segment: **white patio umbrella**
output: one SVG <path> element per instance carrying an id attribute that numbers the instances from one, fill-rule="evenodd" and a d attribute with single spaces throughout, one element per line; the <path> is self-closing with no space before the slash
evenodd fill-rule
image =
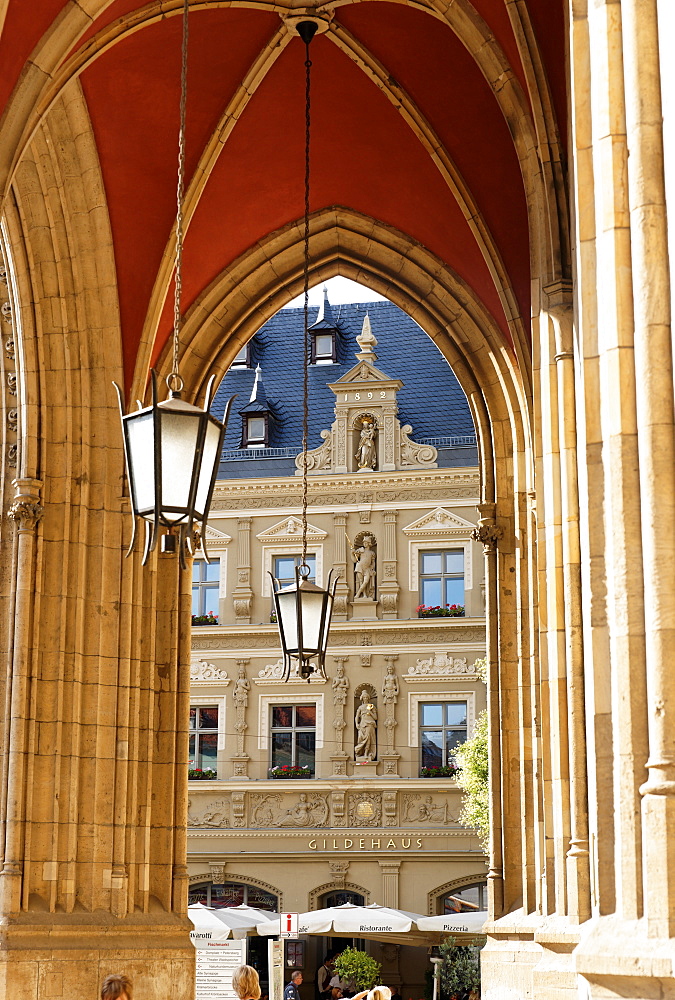
<path id="1" fill-rule="evenodd" d="M 473 910 L 464 912 L 445 914 L 428 917 L 419 917 L 416 922 L 420 931 L 436 932 L 442 935 L 452 935 L 481 934 L 485 923 L 488 918 L 488 913 L 484 910 Z"/>
<path id="2" fill-rule="evenodd" d="M 414 925 L 421 918 L 420 914 L 384 907 L 377 904 L 363 906 L 348 903 L 338 906 L 300 913 L 298 930 L 300 934 L 317 935 L 324 935 L 332 933 L 373 940 L 403 944 L 428 944 L 427 937 L 417 934 Z M 257 925 L 258 934 L 266 936 L 279 934 L 279 919 Z M 405 941 L 400 938 L 405 934 Z"/>
<path id="3" fill-rule="evenodd" d="M 193 944 L 196 948 L 208 948 L 210 943 L 217 943 L 227 940 L 231 934 L 231 928 L 227 926 L 215 916 L 215 911 L 199 903 L 188 906 L 188 916 L 194 926 L 190 933 L 190 937 Z"/>
<path id="4" fill-rule="evenodd" d="M 275 917 L 278 923 L 278 914 L 262 910 L 242 904 L 236 906 L 219 908 L 207 907 L 200 903 L 188 906 L 188 915 L 195 926 L 195 932 L 190 932 L 193 940 L 209 940 L 198 935 L 213 931 L 212 941 L 224 940 L 231 936 L 236 939 L 243 939 L 251 933 L 255 934 L 257 925 L 273 921 Z"/>

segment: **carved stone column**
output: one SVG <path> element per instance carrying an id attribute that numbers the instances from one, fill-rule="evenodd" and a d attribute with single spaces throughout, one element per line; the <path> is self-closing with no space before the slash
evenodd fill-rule
<path id="1" fill-rule="evenodd" d="M 332 658 L 336 665 L 336 674 L 332 681 L 334 714 L 333 715 L 333 730 L 335 735 L 334 750 L 330 758 L 333 763 L 333 776 L 345 776 L 347 772 L 347 765 L 348 755 L 344 750 L 344 731 L 347 725 L 345 718 L 345 708 L 349 681 L 344 666 L 349 658 L 348 656 L 336 656 Z"/>
<path id="2" fill-rule="evenodd" d="M 37 525 L 43 515 L 43 508 L 40 502 L 41 482 L 36 479 L 20 479 L 12 481 L 17 494 L 6 516 L 17 525 L 18 535 L 13 646 L 12 680 L 8 700 L 11 705 L 11 718 L 15 720 L 8 746 L 6 776 L 6 804 L 4 852 L 0 886 L 0 902 L 4 912 L 20 911 L 23 867 L 23 822 L 26 769 L 28 765 L 28 728 L 24 721 L 27 717 L 32 656 L 30 639 L 35 595 L 35 553 Z"/>
<path id="3" fill-rule="evenodd" d="M 400 589 L 397 579 L 396 532 L 397 511 L 385 511 L 383 518 L 384 522 L 384 536 L 381 548 L 381 561 L 378 567 L 378 594 L 382 610 L 382 619 L 396 619 L 398 615 L 398 596 Z"/>
<path id="4" fill-rule="evenodd" d="M 353 471 L 353 460 L 351 444 L 347 424 L 347 407 L 336 406 L 335 410 L 336 420 L 334 424 L 333 435 L 334 473 L 343 474 Z"/>
<path id="5" fill-rule="evenodd" d="M 378 755 L 383 762 L 384 777 L 398 777 L 397 766 L 400 756 L 395 749 L 395 728 L 397 724 L 395 714 L 399 691 L 399 682 L 394 670 L 394 664 L 398 658 L 398 654 L 388 654 L 384 656 L 387 666 L 382 691 L 382 701 L 385 707 L 385 718 L 383 723 L 386 736 L 386 749 Z"/>
<path id="6" fill-rule="evenodd" d="M 382 905 L 386 907 L 398 908 L 399 902 L 399 873 L 402 861 L 387 860 L 378 862 L 382 875 Z"/>
<path id="7" fill-rule="evenodd" d="M 233 763 L 234 778 L 248 778 L 248 764 L 250 757 L 245 751 L 245 734 L 248 728 L 246 717 L 250 688 L 250 682 L 246 675 L 246 668 L 250 661 L 249 657 L 236 660 L 238 676 L 234 684 L 232 696 L 236 715 L 234 726 L 237 737 L 237 752 L 231 759 Z"/>
<path id="8" fill-rule="evenodd" d="M 382 426 L 380 430 L 381 439 L 380 446 L 380 453 L 381 471 L 386 472 L 394 471 L 396 468 L 395 453 L 395 443 L 396 421 L 397 405 L 383 407 Z"/>
<path id="9" fill-rule="evenodd" d="M 490 757 L 493 762 L 501 762 L 499 671 L 497 546 L 504 530 L 495 522 L 495 504 L 479 504 L 479 523 L 472 533 L 472 538 L 484 545 L 486 589 L 486 654 L 488 662 L 488 708 Z M 501 916 L 503 908 L 503 865 L 501 801 L 501 772 L 499 766 L 492 766 L 489 775 L 489 790 L 491 815 L 490 838 L 490 856 L 488 878 L 489 909 L 497 917 Z"/>
<path id="10" fill-rule="evenodd" d="M 579 491 L 578 479 L 576 418 L 576 392 L 573 341 L 573 303 L 571 282 L 561 282 L 545 287 L 549 313 L 554 323 L 558 395 L 558 424 L 560 459 L 565 645 L 569 747 L 570 804 L 571 817 L 569 849 L 566 858 L 569 914 L 581 924 L 591 916 L 587 780 L 584 669 L 583 661 Z"/>
<path id="11" fill-rule="evenodd" d="M 250 518 L 238 518 L 237 581 L 233 596 L 235 616 L 237 624 L 249 624 L 251 620 L 251 602 L 253 595 L 250 585 L 251 568 L 250 559 L 250 535 L 252 522 Z"/>
<path id="12" fill-rule="evenodd" d="M 333 517 L 334 527 L 333 566 L 338 576 L 333 612 L 333 621 L 346 621 L 348 617 L 349 586 L 347 582 L 347 539 L 346 535 L 347 517 L 346 513 L 335 513 Z"/>

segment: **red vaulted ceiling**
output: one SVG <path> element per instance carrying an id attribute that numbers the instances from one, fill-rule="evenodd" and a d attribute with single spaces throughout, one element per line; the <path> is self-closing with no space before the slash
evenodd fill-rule
<path id="1" fill-rule="evenodd" d="M 397 109 L 355 62 L 323 34 L 313 41 L 313 167 L 312 210 L 340 204 L 399 228 L 440 257 L 473 288 L 509 340 L 508 327 L 495 282 L 477 242 L 441 172 Z M 181 18 L 166 16 L 125 36 L 86 65 L 80 76 L 98 147 L 114 239 L 127 380 L 131 379 L 149 302 L 174 219 L 175 198 Z M 337 6 L 334 16 L 383 66 L 421 111 L 457 167 L 499 251 L 521 317 L 529 317 L 529 245 L 525 195 L 520 168 L 507 123 L 493 93 L 472 56 L 447 24 L 419 8 L 382 0 Z M 206 185 L 186 238 L 184 310 L 237 257 L 266 235 L 302 215 L 304 54 L 300 39 L 293 40 L 274 63 L 233 130 Z M 278 13 L 236 5 L 223 8 L 201 2 L 190 14 L 190 43 L 187 158 L 188 180 L 219 118 L 253 62 L 281 25 Z M 0 106 L 5 107 L 31 53 L 44 42 L 67 0 L 9 0 L 0 43 Z M 554 0 L 527 0 L 531 22 L 546 71 L 561 134 L 565 131 L 564 26 L 562 4 Z M 473 0 L 473 14 L 486 22 L 526 95 L 528 82 L 504 0 Z M 72 39 L 61 55 L 64 61 L 104 28 L 138 10 L 138 0 L 114 0 L 79 39 Z M 157 357 L 171 328 L 166 308 L 154 344 Z"/>

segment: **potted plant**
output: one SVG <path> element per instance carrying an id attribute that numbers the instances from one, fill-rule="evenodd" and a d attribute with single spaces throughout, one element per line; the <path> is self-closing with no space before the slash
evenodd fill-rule
<path id="1" fill-rule="evenodd" d="M 450 765 L 426 767 L 422 767 L 420 770 L 420 777 L 425 778 L 454 778 L 459 769 L 456 765 L 450 763 Z"/>
<path id="2" fill-rule="evenodd" d="M 218 625 L 218 617 L 212 613 L 210 611 L 208 614 L 200 615 L 192 615 L 192 626 L 201 625 L 209 625 L 214 626 Z"/>
<path id="3" fill-rule="evenodd" d="M 422 604 L 415 608 L 419 618 L 456 617 L 461 617 L 465 616 L 465 607 L 461 605 L 456 604 L 440 606 L 429 606 Z"/>
<path id="4" fill-rule="evenodd" d="M 381 978 L 381 964 L 365 952 L 347 946 L 335 960 L 334 965 L 334 970 L 342 982 L 349 983 L 356 991 L 371 989 Z"/>
<path id="5" fill-rule="evenodd" d="M 210 780 L 217 779 L 217 770 L 210 768 L 189 768 L 188 773 L 188 778 L 192 780 Z"/>
<path id="6" fill-rule="evenodd" d="M 308 765 L 303 766 L 293 765 L 276 765 L 268 770 L 269 777 L 275 779 L 283 779 L 312 778 L 311 769 Z"/>

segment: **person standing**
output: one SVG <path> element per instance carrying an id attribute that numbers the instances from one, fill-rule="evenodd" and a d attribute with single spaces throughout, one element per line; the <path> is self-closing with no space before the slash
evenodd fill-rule
<path id="1" fill-rule="evenodd" d="M 316 976 L 316 993 L 318 1000 L 329 1000 L 331 991 L 330 986 L 330 981 L 333 975 L 333 968 L 334 960 L 331 955 L 326 955 L 322 964 L 317 971 Z"/>
<path id="2" fill-rule="evenodd" d="M 284 1000 L 301 1000 L 299 991 L 299 987 L 303 981 L 303 975 L 298 969 L 292 972 L 290 981 L 286 986 L 284 990 Z"/>

